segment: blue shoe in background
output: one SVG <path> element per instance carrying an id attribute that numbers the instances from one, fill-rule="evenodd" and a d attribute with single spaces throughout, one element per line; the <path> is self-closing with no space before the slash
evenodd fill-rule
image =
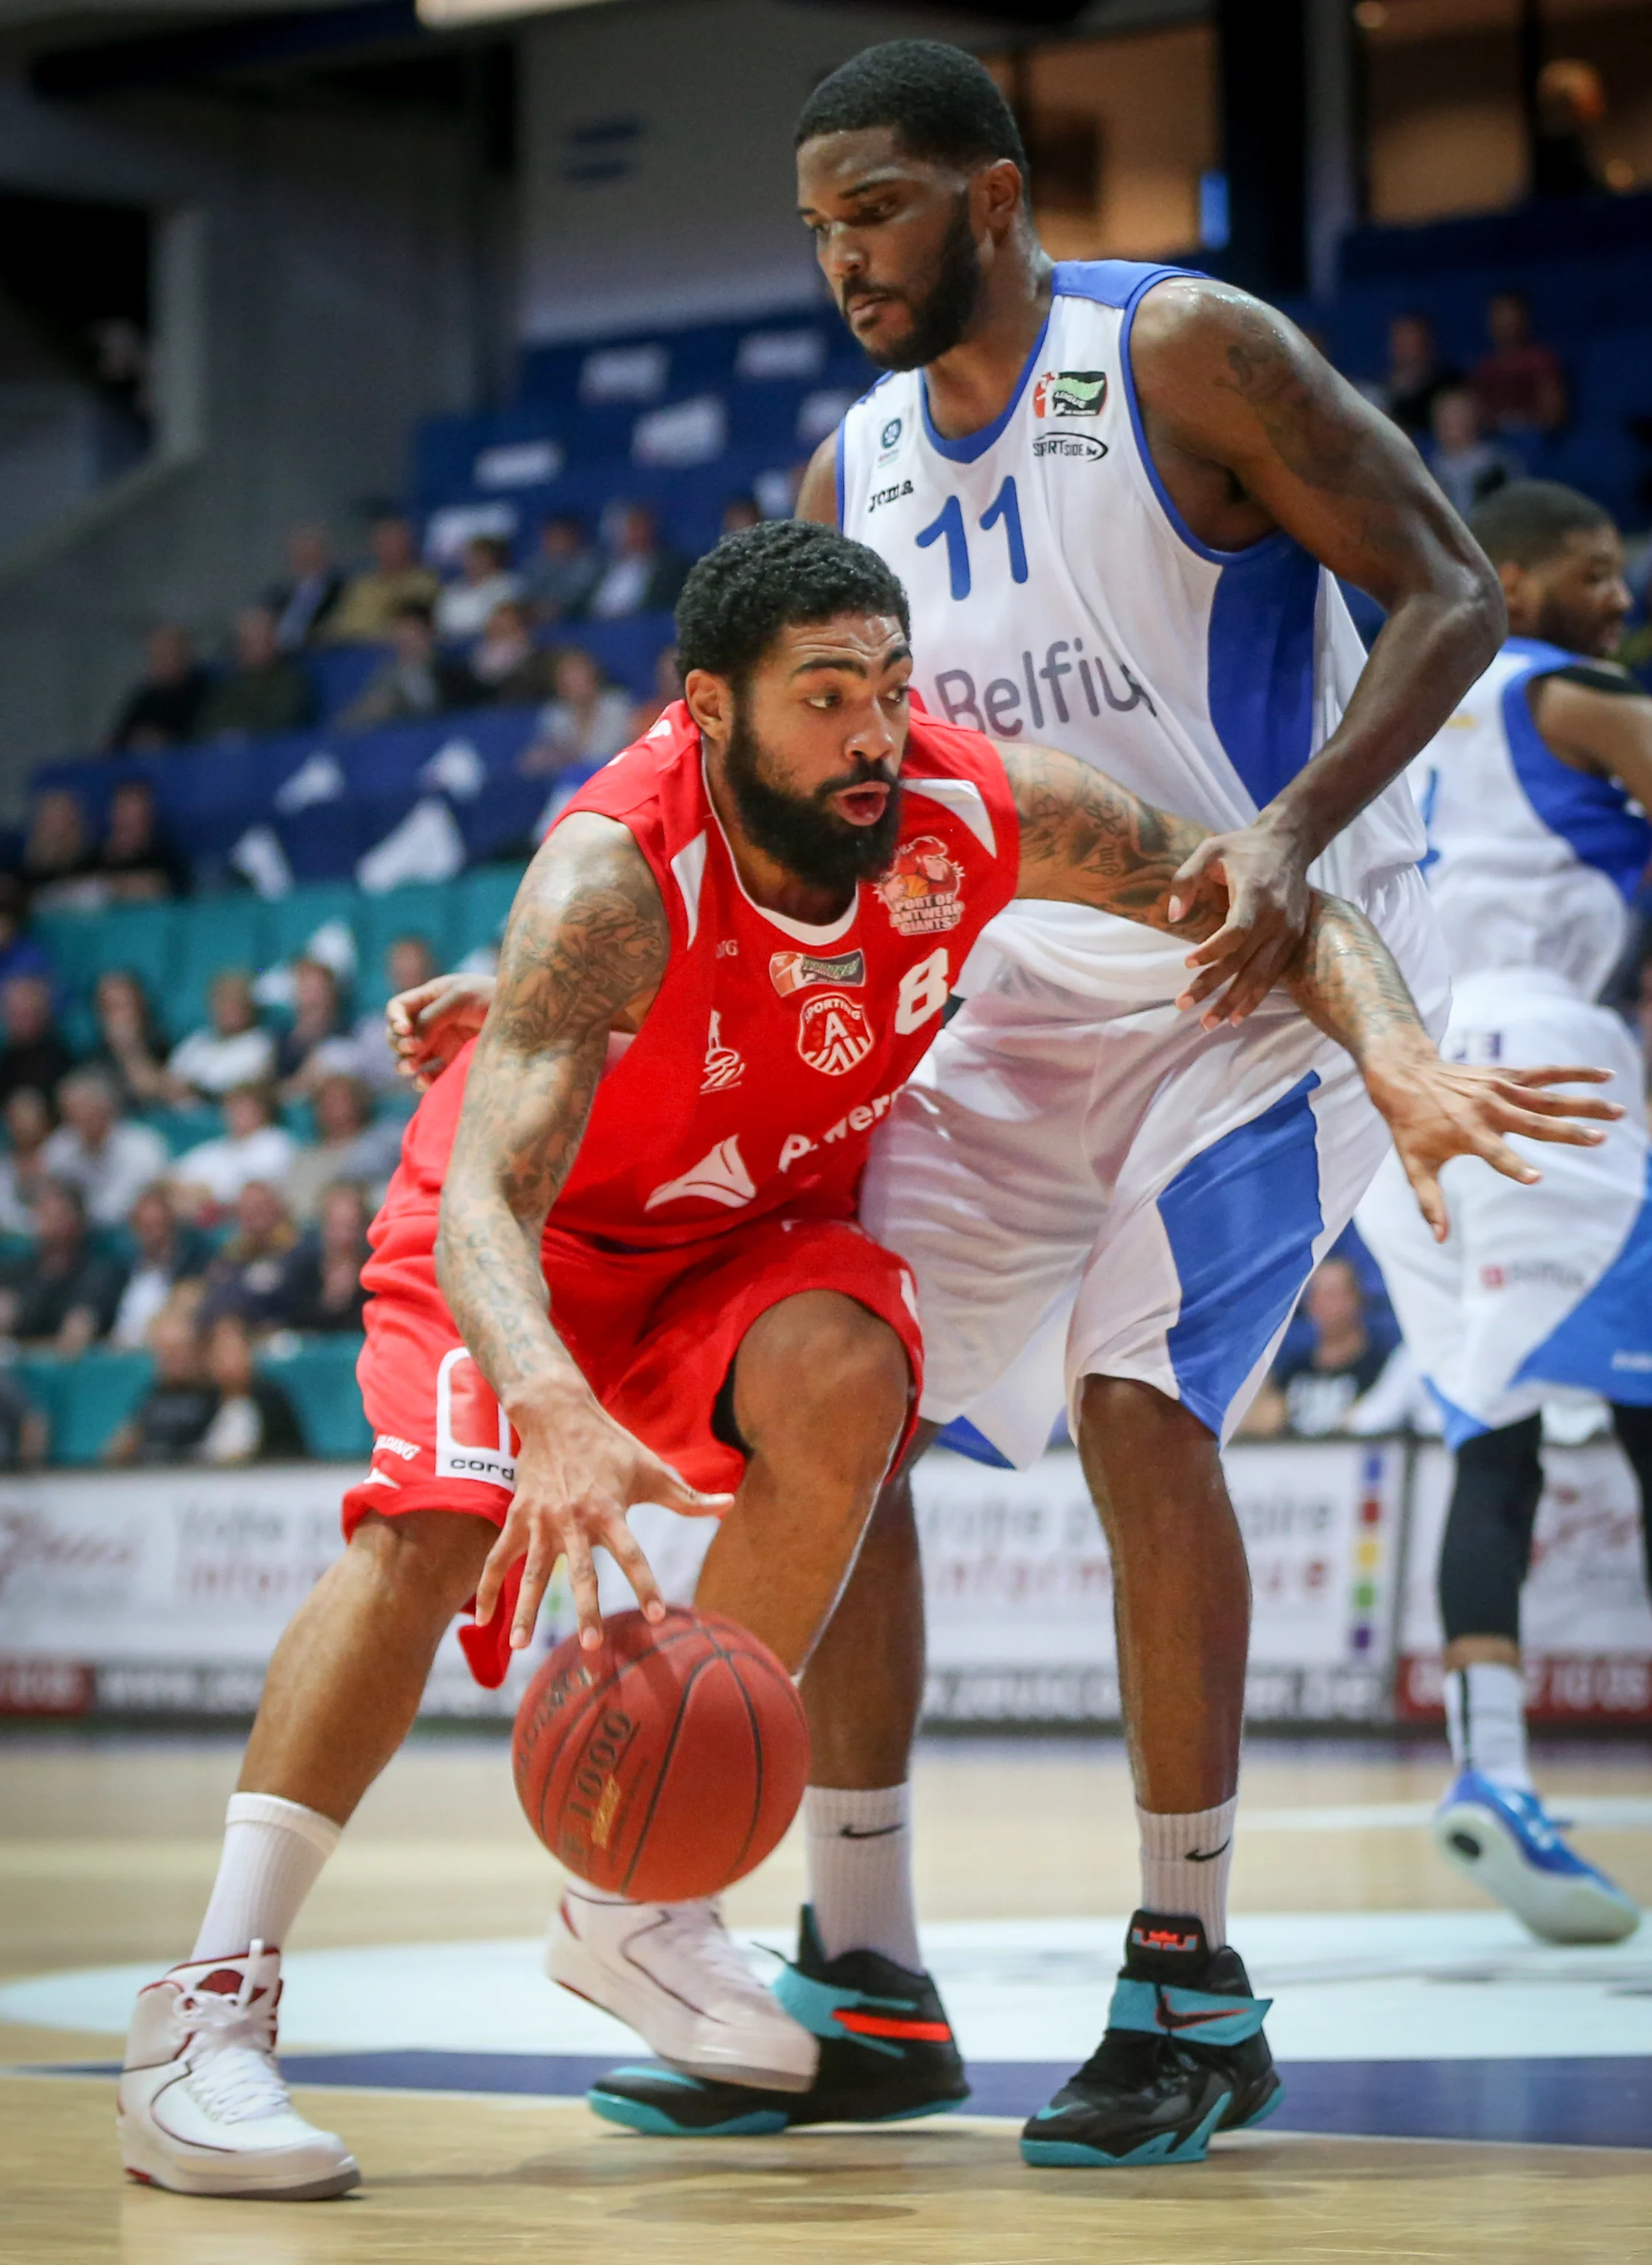
<path id="1" fill-rule="evenodd" d="M 1441 1854 L 1516 1915 L 1539 1938 L 1552 1942 L 1577 1944 L 1618 1941 L 1633 1934 L 1640 1923 L 1640 1907 L 1598 1869 L 1576 1854 L 1565 1841 L 1561 1823 L 1549 1816 L 1536 1793 L 1510 1788 L 1471 1769 L 1461 1772 L 1443 1798 L 1431 1823 L 1432 1836 Z"/>

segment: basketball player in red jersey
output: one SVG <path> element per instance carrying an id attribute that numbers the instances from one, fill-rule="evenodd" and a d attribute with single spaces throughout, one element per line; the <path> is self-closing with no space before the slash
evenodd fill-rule
<path id="1" fill-rule="evenodd" d="M 295 2114 L 273 2059 L 280 1944 L 343 1824 L 410 1728 L 438 1641 L 472 1595 L 471 1661 L 487 1681 L 528 1641 L 553 1565 L 564 1555 L 586 1640 L 600 1640 L 593 1544 L 610 1549 L 651 1614 L 662 1607 L 625 1513 L 638 1500 L 723 1518 L 697 1592 L 801 1669 L 844 1581 L 880 1483 L 911 1430 L 923 1359 L 905 1268 L 862 1234 L 853 1214 L 868 1138 L 937 1028 L 954 972 L 984 923 L 1019 891 L 1108 908 L 1164 927 L 1173 872 L 1199 838 L 1074 761 L 907 715 L 908 633 L 901 585 L 876 554 L 823 527 L 791 522 L 733 536 L 693 571 L 678 612 L 688 699 L 576 797 L 530 869 L 508 927 L 497 994 L 478 1043 L 436 1083 L 414 1119 L 375 1239 L 363 1395 L 378 1435 L 369 1476 L 345 1498 L 347 1548 L 303 1604 L 273 1658 L 207 1913 L 190 1960 L 140 1993 L 119 2100 L 123 2161 L 137 2177 L 185 2192 L 297 2196 L 343 2192 L 360 2174 L 341 2142 Z M 820 2040 L 746 1971 L 710 1905 L 638 1906 L 571 1884 L 552 1936 L 551 1971 L 639 2028 L 663 2057 L 705 2076 L 796 2094 L 814 2084 Z M 1548 1099 L 1536 1071 L 1504 1079 L 1440 1063 L 1382 947 L 1357 914 L 1322 899 L 1288 982 L 1302 1009 L 1355 1053 L 1429 1207 L 1442 1162 L 1466 1149 L 1529 1177 L 1500 1136 L 1510 1130 L 1590 1138 L 1554 1118 L 1605 1108 Z M 875 2017 L 952 2052 L 928 1981 Z"/>

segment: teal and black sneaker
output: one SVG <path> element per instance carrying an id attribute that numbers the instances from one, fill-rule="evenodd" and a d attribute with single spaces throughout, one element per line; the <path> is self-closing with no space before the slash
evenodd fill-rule
<path id="1" fill-rule="evenodd" d="M 1095 2055 L 1023 2128 L 1021 2153 L 1032 2165 L 1103 2167 L 1202 2161 L 1212 2133 L 1260 2123 L 1277 2107 L 1283 2089 L 1262 2028 L 1271 2000 L 1255 1999 L 1239 1955 L 1227 1947 L 1211 1952 L 1198 1919 L 1137 1912 L 1128 1928 L 1125 1962 L 1115 1986 L 1106 2032 Z"/>
<path id="2" fill-rule="evenodd" d="M 659 2065 L 622 2066 L 600 2080 L 586 2094 L 593 2112 L 608 2121 L 655 2135 L 677 2137 L 762 2136 L 806 2123 L 892 2122 L 949 2110 L 967 2098 L 969 2087 L 943 2006 L 928 1974 L 910 1972 L 878 1953 L 858 1948 L 826 1959 L 810 1907 L 802 1912 L 797 1963 L 784 1966 L 772 1988 L 787 2012 L 820 2039 L 819 2062 L 813 2085 L 804 2093 L 785 2093 L 708 2079 Z"/>

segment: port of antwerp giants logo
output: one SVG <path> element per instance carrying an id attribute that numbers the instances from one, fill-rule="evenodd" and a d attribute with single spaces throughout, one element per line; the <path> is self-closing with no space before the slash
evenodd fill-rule
<path id="1" fill-rule="evenodd" d="M 800 1057 L 814 1069 L 830 1075 L 844 1074 L 855 1067 L 873 1050 L 875 1036 L 862 1007 L 844 990 L 826 990 L 807 999 L 800 1015 L 797 1042 Z"/>
<path id="2" fill-rule="evenodd" d="M 955 928 L 962 919 L 961 872 L 940 836 L 925 835 L 900 843 L 889 868 L 874 885 L 898 932 L 907 936 L 940 933 Z"/>

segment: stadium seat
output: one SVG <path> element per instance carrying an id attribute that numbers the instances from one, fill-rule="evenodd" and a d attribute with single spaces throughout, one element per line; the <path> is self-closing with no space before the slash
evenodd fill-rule
<path id="1" fill-rule="evenodd" d="M 259 1367 L 281 1387 L 290 1399 L 309 1453 L 317 1458 L 346 1460 L 367 1459 L 372 1450 L 372 1431 L 365 1416 L 354 1375 L 361 1339 L 353 1336 L 307 1337 L 290 1351 L 267 1351 L 260 1358 Z"/>
<path id="2" fill-rule="evenodd" d="M 453 957 L 452 929 L 455 898 L 463 883 L 419 883 L 372 896 L 357 897 L 354 924 L 358 947 L 358 977 L 354 997 L 358 1013 L 382 1008 L 389 994 L 385 979 L 385 957 L 389 945 L 403 935 L 418 935 L 427 942 L 439 968 L 447 966 Z"/>
<path id="3" fill-rule="evenodd" d="M 47 1416 L 50 1430 L 49 1459 L 55 1465 L 83 1466 L 98 1462 L 112 1434 L 133 1412 L 148 1387 L 153 1366 L 149 1353 L 94 1347 L 69 1363 L 47 1355 L 27 1356 L 18 1364 L 18 1375 L 25 1391 Z"/>
<path id="4" fill-rule="evenodd" d="M 480 867 L 463 876 L 455 885 L 453 944 L 456 958 L 462 958 L 470 952 L 499 943 L 525 867 L 517 864 Z"/>
<path id="5" fill-rule="evenodd" d="M 240 970 L 256 978 L 267 963 L 268 942 L 266 907 L 258 898 L 243 895 L 201 901 L 179 908 L 177 958 L 170 987 L 154 994 L 165 1025 L 175 1039 L 207 1021 L 208 992 L 215 976 L 225 970 Z"/>

